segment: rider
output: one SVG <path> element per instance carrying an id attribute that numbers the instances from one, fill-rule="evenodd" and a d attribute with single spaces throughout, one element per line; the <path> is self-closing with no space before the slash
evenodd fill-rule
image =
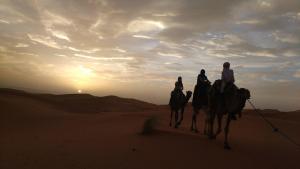
<path id="1" fill-rule="evenodd" d="M 204 94 L 206 93 L 207 85 L 205 85 L 210 83 L 210 82 L 205 74 L 205 70 L 203 69 L 201 69 L 200 73 L 197 78 L 197 86 L 198 86 L 200 90 L 199 91 L 200 93 L 198 94 Z"/>
<path id="2" fill-rule="evenodd" d="M 182 77 L 180 76 L 179 76 L 177 81 L 175 83 L 175 87 L 173 91 L 171 93 L 170 102 L 169 100 L 169 105 L 171 104 L 173 96 L 179 94 L 179 96 L 183 96 L 184 95 L 182 91 L 183 89 Z"/>
<path id="3" fill-rule="evenodd" d="M 210 84 L 210 83 L 206 75 L 205 74 L 205 70 L 203 69 L 202 68 L 199 75 L 198 73 L 197 82 L 197 83 L 194 90 L 192 104 L 194 108 L 196 107 L 200 109 L 203 106 L 207 106 L 207 96 L 208 84 Z"/>
<path id="4" fill-rule="evenodd" d="M 226 86 L 230 84 L 234 84 L 235 80 L 234 75 L 234 73 L 232 69 L 230 69 L 230 64 L 229 62 L 225 62 L 223 65 L 223 69 L 221 78 L 222 82 L 221 87 L 221 93 L 223 93 Z"/>
<path id="5" fill-rule="evenodd" d="M 225 62 L 223 65 L 223 69 L 221 79 L 222 80 L 221 87 L 221 91 L 219 91 L 223 94 L 226 87 L 230 85 L 234 85 L 235 80 L 234 75 L 234 73 L 232 69 L 230 69 L 230 64 L 229 62 Z M 231 114 L 231 119 L 236 120 L 235 114 Z"/>
<path id="6" fill-rule="evenodd" d="M 177 81 L 175 83 L 175 91 L 180 91 L 182 94 L 183 87 L 182 78 L 183 77 L 179 76 Z"/>
<path id="7" fill-rule="evenodd" d="M 206 75 L 205 74 L 205 70 L 203 69 L 201 69 L 200 74 L 198 74 L 197 80 L 197 84 L 199 84 L 209 82 L 209 81 Z"/>

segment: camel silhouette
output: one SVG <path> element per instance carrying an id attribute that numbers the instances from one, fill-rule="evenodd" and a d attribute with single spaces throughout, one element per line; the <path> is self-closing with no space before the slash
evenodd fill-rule
<path id="1" fill-rule="evenodd" d="M 172 126 L 172 120 L 173 112 L 175 112 L 175 128 L 178 128 L 181 123 L 183 119 L 183 115 L 185 108 L 185 107 L 187 104 L 192 95 L 192 92 L 187 90 L 186 95 L 178 93 L 177 93 L 174 91 L 172 91 L 170 100 L 169 104 L 171 112 L 170 118 L 170 122 L 169 125 Z M 178 120 L 178 116 L 180 110 L 181 116 L 179 122 Z"/>
<path id="2" fill-rule="evenodd" d="M 238 114 L 240 118 L 241 117 L 241 113 L 245 105 L 246 100 L 250 98 L 250 92 L 248 89 L 242 88 L 238 89 L 235 85 L 231 85 L 227 91 L 231 91 L 229 92 L 221 94 L 220 91 L 222 81 L 220 80 L 216 80 L 210 89 L 208 93 L 209 102 L 208 107 L 209 110 L 208 113 L 209 122 L 208 127 L 208 134 L 209 138 L 214 139 L 215 139 L 217 135 L 221 133 L 222 121 L 223 116 L 227 114 L 227 118 L 226 123 L 224 130 L 225 134 L 224 147 L 226 149 L 231 149 L 228 142 L 228 138 L 229 128 L 231 120 L 231 115 L 233 115 Z M 216 134 L 213 133 L 214 131 L 213 127 L 214 125 L 215 116 L 217 116 L 218 122 L 218 128 Z"/>

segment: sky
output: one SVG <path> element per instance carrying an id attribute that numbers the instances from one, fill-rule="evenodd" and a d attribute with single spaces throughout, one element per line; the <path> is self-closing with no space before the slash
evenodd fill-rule
<path id="1" fill-rule="evenodd" d="M 220 78 L 223 63 L 229 61 L 234 72 L 237 86 L 250 89 L 253 102 L 260 108 L 268 108 L 284 110 L 295 110 L 300 108 L 300 0 L 294 0 L 122 0 L 0 0 L 0 87 L 14 88 L 37 92 L 64 93 L 90 93 L 97 96 L 112 95 L 135 98 L 158 104 L 167 104 L 170 93 L 178 76 L 182 76 L 185 90 L 193 90 L 200 69 L 205 69 L 209 80 L 213 81 Z"/>

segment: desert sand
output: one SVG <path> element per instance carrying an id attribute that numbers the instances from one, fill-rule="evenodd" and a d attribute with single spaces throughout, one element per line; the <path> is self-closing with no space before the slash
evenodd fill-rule
<path id="1" fill-rule="evenodd" d="M 233 150 L 223 150 L 223 133 L 215 140 L 209 140 L 203 134 L 203 115 L 198 116 L 198 128 L 200 132 L 195 134 L 189 131 L 192 111 L 190 107 L 185 111 L 183 123 L 178 130 L 168 126 L 169 120 L 169 110 L 167 106 L 159 106 L 131 99 L 124 99 L 113 96 L 99 98 L 89 95 L 46 95 L 30 94 L 15 90 L 1 89 L 0 94 L 1 119 L 0 124 L 0 169 L 119 169 L 123 168 L 134 169 L 197 169 L 201 168 L 209 169 L 299 169 L 300 149 L 272 131 L 264 121 L 252 111 L 245 111 L 241 119 L 233 122 L 230 129 L 229 140 Z M 263 110 L 269 120 L 275 124 L 297 142 L 300 143 L 300 112 L 272 112 L 272 110 Z M 149 135 L 140 135 L 144 121 L 151 116 L 157 117 L 158 121 L 155 132 Z"/>

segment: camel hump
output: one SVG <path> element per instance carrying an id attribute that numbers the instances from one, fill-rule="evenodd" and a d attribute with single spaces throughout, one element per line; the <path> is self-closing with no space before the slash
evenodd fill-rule
<path id="1" fill-rule="evenodd" d="M 215 80 L 212 86 L 212 88 L 214 88 L 216 90 L 220 89 L 222 84 L 222 80 L 220 79 L 216 79 L 218 80 Z"/>
<path id="2" fill-rule="evenodd" d="M 224 90 L 224 92 L 222 92 L 226 95 L 233 95 L 237 92 L 238 88 L 234 83 L 226 83 Z M 213 89 L 215 93 L 221 93 L 221 89 L 222 83 L 223 83 L 221 79 L 218 79 L 217 81 L 216 79 L 212 86 Z"/>
<path id="3" fill-rule="evenodd" d="M 235 95 L 238 90 L 238 87 L 233 83 L 227 83 L 224 89 L 224 94 L 227 95 Z"/>

